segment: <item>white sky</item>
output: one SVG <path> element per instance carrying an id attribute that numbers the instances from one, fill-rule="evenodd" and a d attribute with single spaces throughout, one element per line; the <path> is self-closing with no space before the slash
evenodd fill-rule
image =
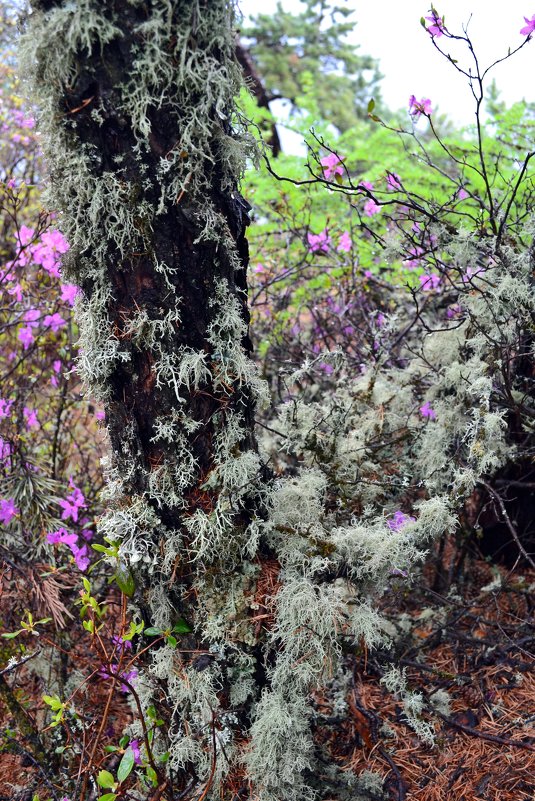
<path id="1" fill-rule="evenodd" d="M 360 52 L 378 58 L 383 75 L 382 94 L 387 105 L 394 109 L 407 107 L 410 95 L 430 98 L 434 109 L 447 114 L 458 125 L 470 124 L 474 117 L 474 104 L 466 81 L 434 48 L 426 31 L 421 27 L 420 18 L 428 13 L 432 0 L 337 0 L 337 3 L 355 11 L 353 18 L 357 24 L 351 40 L 360 46 Z M 524 15 L 530 19 L 535 12 L 535 0 L 435 0 L 434 4 L 439 14 L 445 16 L 446 26 L 454 33 L 460 33 L 462 24 L 467 22 L 472 14 L 469 31 L 480 65 L 484 67 L 520 44 L 525 39 L 518 33 L 524 25 Z M 491 71 L 489 82 L 494 77 L 505 101 L 511 103 L 523 99 L 535 101 L 535 35 L 522 51 Z M 274 12 L 277 0 L 239 0 L 239 5 L 244 15 Z M 436 41 L 446 46 L 453 57 L 468 66 L 469 60 L 467 51 L 454 51 L 453 42 L 442 37 Z M 303 8 L 298 0 L 283 0 L 284 10 L 297 11 Z"/>

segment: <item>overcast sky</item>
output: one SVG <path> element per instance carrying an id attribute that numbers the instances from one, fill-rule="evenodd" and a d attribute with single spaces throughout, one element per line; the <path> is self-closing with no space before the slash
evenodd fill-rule
<path id="1" fill-rule="evenodd" d="M 430 0 L 337 0 L 338 4 L 354 10 L 353 18 L 357 24 L 352 39 L 360 48 L 361 54 L 368 54 L 378 59 L 383 74 L 382 93 L 387 104 L 393 108 L 407 107 L 409 95 L 431 98 L 434 108 L 446 113 L 459 125 L 472 123 L 474 116 L 474 104 L 465 80 L 435 50 L 428 35 L 420 25 L 420 18 L 429 13 Z M 461 32 L 461 25 L 472 18 L 468 29 L 481 65 L 485 67 L 497 58 L 506 55 L 508 48 L 513 49 L 525 39 L 518 33 L 524 25 L 524 16 L 531 18 L 535 13 L 535 0 L 443 0 L 436 0 L 435 6 L 440 15 L 445 15 L 446 26 L 453 32 Z M 505 100 L 510 103 L 523 99 L 535 101 L 535 34 L 533 40 L 518 54 L 492 72 Z M 270 13 L 277 7 L 276 0 L 238 0 L 243 14 Z M 446 45 L 454 58 L 466 65 L 470 64 L 467 51 L 453 51 L 452 43 L 443 37 L 436 41 Z M 297 11 L 302 7 L 299 0 L 283 0 L 284 10 Z"/>

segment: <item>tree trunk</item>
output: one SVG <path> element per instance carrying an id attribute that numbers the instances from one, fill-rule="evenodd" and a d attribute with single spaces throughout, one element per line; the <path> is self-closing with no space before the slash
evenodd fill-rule
<path id="1" fill-rule="evenodd" d="M 168 629 L 184 618 L 195 633 L 181 635 L 178 648 L 156 647 L 138 692 L 145 709 L 155 702 L 166 722 L 166 734 L 153 745 L 155 753 L 170 750 L 168 791 L 180 793 L 188 786 L 214 792 L 235 770 L 258 681 L 255 626 L 250 620 L 259 565 L 256 552 L 255 503 L 249 489 L 261 470 L 253 433 L 255 404 L 265 391 L 250 360 L 246 287 L 248 206 L 236 186 L 252 146 L 236 128 L 234 98 L 241 82 L 232 27 L 232 3 L 225 0 L 80 0 L 74 2 L 35 0 L 24 47 L 41 111 L 41 127 L 51 175 L 50 205 L 60 212 L 59 224 L 71 244 L 63 275 L 79 285 L 80 367 L 90 392 L 104 402 L 111 447 L 106 513 L 99 524 L 124 587 L 135 580 L 134 601 L 147 625 Z M 216 736 L 226 744 L 224 759 L 216 745 Z"/>

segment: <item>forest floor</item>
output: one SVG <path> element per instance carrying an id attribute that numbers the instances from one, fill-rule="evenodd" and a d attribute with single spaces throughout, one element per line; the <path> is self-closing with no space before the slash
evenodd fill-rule
<path id="1" fill-rule="evenodd" d="M 456 557 L 452 544 L 441 556 L 441 574 L 437 579 L 435 554 L 415 582 L 396 581 L 380 603 L 396 634 L 396 646 L 387 659 L 404 669 L 407 686 L 413 693 L 420 693 L 426 709 L 418 717 L 434 735 L 434 744 L 422 740 L 408 723 L 401 699 L 379 681 L 386 668 L 384 657 L 364 650 L 346 655 L 355 677 L 345 697 L 345 712 L 341 714 L 328 691 L 314 695 L 317 743 L 343 770 L 359 773 L 368 769 L 383 776 L 385 797 L 397 801 L 533 801 L 535 792 L 535 635 L 532 612 L 535 571 L 517 566 L 506 568 L 475 557 L 465 564 L 462 580 L 446 589 L 439 589 Z M 53 605 L 61 625 L 29 643 L 27 654 L 40 652 L 15 670 L 5 670 L 10 641 L 0 641 L 0 801 L 45 801 L 63 798 L 52 767 L 57 754 L 40 757 L 37 732 L 42 732 L 49 718 L 42 696 L 76 687 L 77 677 L 94 676 L 76 695 L 77 710 L 96 731 L 99 717 L 94 710 L 103 710 L 109 698 L 108 682 L 98 680 L 98 660 L 88 647 L 88 638 L 79 634 L 80 625 L 62 605 L 62 597 L 71 593 L 79 578 L 72 572 L 56 577 L 60 588 L 47 587 L 48 608 L 36 567 L 25 569 L 5 561 L 1 570 L 0 620 L 5 631 L 12 631 L 23 609 L 33 609 L 39 616 Z M 116 744 L 132 715 L 127 695 L 114 692 L 96 757 L 100 765 L 113 771 L 119 757 L 104 751 L 104 746 Z M 119 602 L 111 588 L 108 603 Z"/>

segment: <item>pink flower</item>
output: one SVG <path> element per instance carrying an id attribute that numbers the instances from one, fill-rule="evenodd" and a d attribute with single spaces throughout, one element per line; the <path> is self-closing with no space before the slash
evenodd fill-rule
<path id="1" fill-rule="evenodd" d="M 18 282 L 8 289 L 8 294 L 16 297 L 17 302 L 21 302 L 23 298 L 22 285 Z"/>
<path id="2" fill-rule="evenodd" d="M 10 443 L 5 440 L 0 436 L 0 462 L 5 464 L 11 455 L 12 453 L 12 447 Z"/>
<path id="3" fill-rule="evenodd" d="M 41 318 L 41 313 L 38 309 L 34 308 L 30 308 L 25 312 L 24 317 L 25 322 L 32 326 L 36 326 Z"/>
<path id="4" fill-rule="evenodd" d="M 420 408 L 419 410 L 423 418 L 427 418 L 431 420 L 436 420 L 436 414 L 435 409 L 434 411 L 427 400 Z"/>
<path id="5" fill-rule="evenodd" d="M 344 169 L 341 159 L 335 153 L 331 153 L 320 160 L 324 173 L 324 178 L 330 181 L 333 175 L 343 175 Z"/>
<path id="6" fill-rule="evenodd" d="M 387 526 L 393 531 L 398 531 L 402 528 L 408 523 L 415 522 L 415 518 L 407 515 L 399 510 L 395 512 L 392 520 L 387 520 Z"/>
<path id="7" fill-rule="evenodd" d="M 370 217 L 380 212 L 380 207 L 373 199 L 368 199 L 364 205 L 364 214 Z"/>
<path id="8" fill-rule="evenodd" d="M 433 113 L 431 105 L 431 101 L 427 98 L 423 98 L 417 102 L 415 95 L 411 95 L 409 102 L 409 111 L 410 115 L 415 119 L 413 120 L 418 120 L 421 115 L 429 116 Z"/>
<path id="9" fill-rule="evenodd" d="M 79 289 L 76 285 L 70 284 L 61 284 L 61 300 L 67 303 L 71 306 L 73 306 L 77 295 L 79 293 Z"/>
<path id="10" fill-rule="evenodd" d="M 82 545 L 84 546 L 71 548 L 74 558 L 76 564 L 79 570 L 83 572 L 86 570 L 90 563 L 87 545 Z"/>
<path id="11" fill-rule="evenodd" d="M 461 187 L 457 193 L 457 196 L 459 200 L 463 200 L 469 197 L 469 195 L 464 188 Z"/>
<path id="12" fill-rule="evenodd" d="M 62 318 L 60 314 L 56 312 L 55 314 L 45 316 L 43 323 L 45 327 L 50 327 L 55 334 L 62 326 L 66 325 L 66 321 Z"/>
<path id="13" fill-rule="evenodd" d="M 328 252 L 331 241 L 330 237 L 328 235 L 328 230 L 324 229 L 321 233 L 317 235 L 309 233 L 307 235 L 307 239 L 309 246 L 309 253 L 322 252 Z"/>
<path id="14" fill-rule="evenodd" d="M 388 172 L 386 180 L 388 187 L 394 190 L 402 190 L 401 179 L 396 173 Z"/>
<path id="15" fill-rule="evenodd" d="M 424 18 L 431 23 L 426 29 L 431 35 L 439 37 L 444 33 L 444 24 L 443 19 L 439 16 L 437 11 L 433 8 L 431 8 L 431 16 L 427 16 Z"/>
<path id="16" fill-rule="evenodd" d="M 73 554 L 74 560 L 79 570 L 85 571 L 90 563 L 87 545 L 77 546 L 77 535 L 69 532 L 65 528 L 61 528 L 56 531 L 47 534 L 48 543 L 55 544 L 61 543 L 67 545 Z"/>
<path id="17" fill-rule="evenodd" d="M 18 335 L 18 340 L 22 343 L 24 350 L 27 350 L 34 341 L 34 338 L 31 326 L 27 325 L 19 330 Z"/>
<path id="18" fill-rule="evenodd" d="M 526 17 L 524 17 L 526 24 L 520 31 L 520 35 L 530 36 L 535 30 L 535 15 L 533 15 L 531 20 Z"/>
<path id="19" fill-rule="evenodd" d="M 344 231 L 341 236 L 337 248 L 337 252 L 350 252 L 352 248 L 352 241 L 350 236 L 348 232 Z"/>
<path id="20" fill-rule="evenodd" d="M 14 516 L 18 515 L 20 510 L 15 506 L 13 497 L 9 499 L 0 500 L 0 521 L 4 523 L 4 525 L 8 525 Z"/>
<path id="21" fill-rule="evenodd" d="M 263 264 L 261 263 L 257 263 L 257 264 L 254 268 L 254 272 L 258 274 L 265 272 L 265 269 Z"/>
<path id="22" fill-rule="evenodd" d="M 134 764 L 138 765 L 142 765 L 142 760 L 140 751 L 139 742 L 136 738 L 128 743 L 128 747 L 131 749 L 134 760 Z"/>
<path id="23" fill-rule="evenodd" d="M 0 419 L 7 417 L 11 414 L 11 408 L 14 401 L 10 400 L 6 400 L 0 397 Z"/>
<path id="24" fill-rule="evenodd" d="M 373 183 L 368 181 L 361 181 L 359 184 L 358 188 L 364 188 L 370 191 L 373 191 Z"/>
<path id="25" fill-rule="evenodd" d="M 421 285 L 422 291 L 430 291 L 438 288 L 441 282 L 441 277 L 436 274 L 427 274 L 423 275 L 420 275 L 419 278 Z"/>
<path id="26" fill-rule="evenodd" d="M 35 409 L 31 409 L 27 407 L 24 407 L 23 412 L 26 422 L 27 428 L 38 428 L 39 424 L 36 411 Z"/>

